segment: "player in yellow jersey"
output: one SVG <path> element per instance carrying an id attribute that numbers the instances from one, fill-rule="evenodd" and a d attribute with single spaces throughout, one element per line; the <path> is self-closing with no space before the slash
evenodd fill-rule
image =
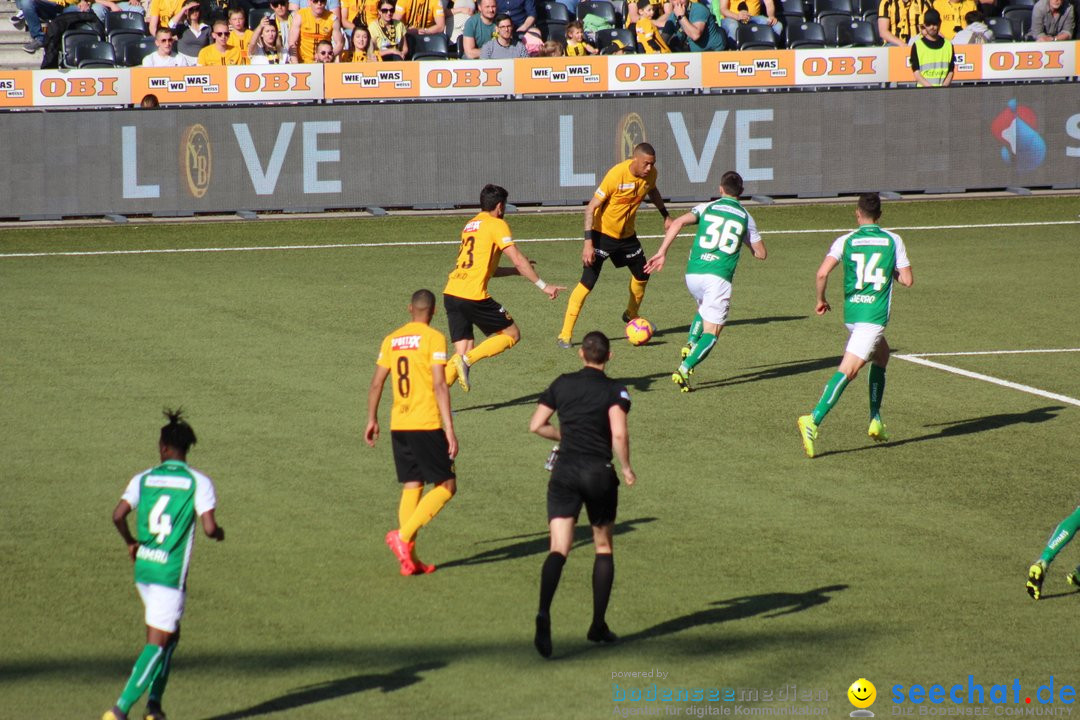
<path id="1" fill-rule="evenodd" d="M 327 9 L 327 0 L 311 0 L 309 6 L 296 11 L 292 16 L 289 39 L 289 51 L 292 62 L 315 63 L 315 49 L 320 41 L 327 40 L 331 42 L 335 57 L 340 53 L 343 43 L 339 20 L 336 14 Z"/>
<path id="2" fill-rule="evenodd" d="M 403 486 L 399 507 L 399 528 L 388 531 L 385 540 L 399 561 L 402 575 L 425 574 L 435 571 L 435 566 L 422 563 L 415 557 L 415 538 L 418 530 L 432 520 L 456 493 L 456 475 L 453 460 L 458 453 L 445 374 L 447 344 L 445 336 L 429 326 L 435 311 L 435 296 L 430 290 L 420 289 L 412 295 L 408 308 L 412 320 L 390 334 L 383 340 L 368 394 L 368 419 L 364 435 L 366 443 L 374 448 L 380 432 L 377 414 L 386 377 L 392 375 L 393 402 L 390 423 L 392 448 L 398 479 Z M 431 483 L 436 486 L 421 499 L 424 483 Z"/>
<path id="3" fill-rule="evenodd" d="M 480 196 L 481 211 L 464 227 L 456 265 L 450 273 L 444 292 L 444 302 L 451 336 L 456 352 L 450 359 L 446 376 L 448 385 L 456 380 L 467 393 L 470 389 L 469 368 L 478 361 L 506 351 L 520 341 L 520 331 L 509 314 L 488 292 L 488 281 L 496 274 L 520 274 L 534 283 L 552 300 L 566 287 L 549 285 L 539 278 L 527 257 L 516 248 L 508 224 L 503 220 L 508 194 L 504 188 L 489 183 L 482 190 Z M 500 271 L 498 264 L 503 253 L 511 260 L 515 269 Z M 488 337 L 483 342 L 474 346 L 474 325 Z"/>
<path id="4" fill-rule="evenodd" d="M 230 43 L 230 30 L 227 20 L 219 19 L 213 23 L 211 32 L 212 44 L 205 47 L 198 53 L 197 64 L 201 66 L 224 65 L 248 65 L 247 59 L 238 46 Z"/>
<path id="5" fill-rule="evenodd" d="M 631 158 L 616 165 L 608 171 L 585 210 L 584 243 L 582 253 L 583 271 L 580 281 L 571 294 L 557 343 L 562 349 L 571 347 L 572 333 L 585 300 L 595 285 L 605 260 L 610 258 L 615 267 L 628 267 L 632 275 L 629 286 L 629 298 L 622 322 L 628 322 L 637 317 L 649 277 L 645 270 L 645 254 L 636 234 L 635 224 L 638 208 L 646 196 L 663 216 L 665 231 L 672 221 L 656 184 L 657 177 L 655 150 L 649 143 L 639 143 L 634 149 Z"/>

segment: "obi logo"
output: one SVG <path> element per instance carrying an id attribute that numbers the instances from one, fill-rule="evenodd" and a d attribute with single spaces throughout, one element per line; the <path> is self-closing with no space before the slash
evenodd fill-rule
<path id="1" fill-rule="evenodd" d="M 1046 155 L 1046 144 L 1038 129 L 1038 117 L 1029 107 L 1018 104 L 1015 99 L 1009 101 L 1007 107 L 992 121 L 991 128 L 992 133 L 1003 145 L 1001 152 L 1002 160 L 1008 165 L 1015 165 L 1016 169 L 1022 172 L 1029 172 L 1036 169 L 1044 162 Z"/>

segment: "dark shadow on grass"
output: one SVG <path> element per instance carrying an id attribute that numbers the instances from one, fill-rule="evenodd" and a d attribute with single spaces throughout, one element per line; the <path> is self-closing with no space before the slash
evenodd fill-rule
<path id="1" fill-rule="evenodd" d="M 892 448 L 912 443 L 967 435 L 1000 429 L 1023 423 L 1031 424 L 1045 422 L 1058 417 L 1058 412 L 1065 409 L 1065 406 L 1047 406 L 1020 413 L 1004 413 L 942 423 L 923 425 L 927 428 L 942 428 L 936 432 L 886 443 L 842 450 L 829 451 L 818 454 L 818 457 L 877 449 Z"/>
<path id="2" fill-rule="evenodd" d="M 709 608 L 668 620 L 649 628 L 622 637 L 622 642 L 633 642 L 673 634 L 695 627 L 742 619 L 759 615 L 769 618 L 773 618 L 802 611 L 828 602 L 831 598 L 828 594 L 848 589 L 848 585 L 838 584 L 819 588 L 800 593 L 789 593 L 783 592 L 746 596 L 713 602 Z"/>
<path id="3" fill-rule="evenodd" d="M 742 384 L 752 382 L 773 380 L 807 373 L 816 372 L 837 367 L 841 360 L 842 356 L 833 356 L 823 358 L 794 361 L 771 365 L 766 365 L 749 368 L 753 371 L 723 379 L 696 384 L 691 379 L 691 386 L 695 391 L 700 390 Z"/>
<path id="4" fill-rule="evenodd" d="M 549 550 L 549 539 L 547 531 L 501 539 L 520 540 L 507 545 L 483 551 L 470 557 L 450 561 L 439 564 L 440 571 L 451 567 L 483 564 L 537 555 L 546 554 Z M 635 531 L 635 526 L 655 521 L 655 517 L 646 517 L 617 522 L 612 532 L 616 536 Z M 587 525 L 580 525 L 575 528 L 574 547 L 579 547 L 592 543 L 592 529 Z M 483 541 L 486 542 L 498 542 L 501 540 Z"/>
<path id="5" fill-rule="evenodd" d="M 461 408 L 455 408 L 452 412 L 457 413 L 478 410 L 492 411 L 512 407 L 530 405 L 535 405 L 541 393 L 537 392 L 500 402 L 477 405 Z"/>
<path id="6" fill-rule="evenodd" d="M 300 688 L 245 709 L 214 716 L 206 720 L 238 720 L 294 710 L 309 705 L 350 695 L 361 692 L 378 689 L 385 693 L 396 691 L 422 681 L 420 673 L 443 668 L 447 664 L 442 662 L 428 662 L 405 667 L 389 673 L 362 674 Z"/>

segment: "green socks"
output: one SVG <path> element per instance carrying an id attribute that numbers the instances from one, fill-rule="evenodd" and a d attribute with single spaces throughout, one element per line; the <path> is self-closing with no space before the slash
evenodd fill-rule
<path id="1" fill-rule="evenodd" d="M 696 314 L 694 319 L 691 324 L 687 340 L 687 343 L 692 346 L 696 345 L 702 334 L 703 330 L 703 321 L 700 314 Z"/>
<path id="2" fill-rule="evenodd" d="M 871 420 L 880 418 L 880 410 L 886 381 L 885 372 L 885 368 L 872 363 L 871 362 L 869 372 L 869 392 L 870 416 Z"/>
<path id="3" fill-rule="evenodd" d="M 697 341 L 694 345 L 690 355 L 681 363 L 680 368 L 684 374 L 695 367 L 708 356 L 715 344 L 717 339 L 716 335 L 709 333 L 702 333 Z M 696 318 L 696 322 L 700 322 Z"/>
<path id="4" fill-rule="evenodd" d="M 166 648 L 147 644 L 135 664 L 130 677 L 120 697 L 116 703 L 117 707 L 125 713 L 133 706 L 157 677 L 161 669 L 166 653 Z"/>
<path id="5" fill-rule="evenodd" d="M 1075 511 L 1061 522 L 1052 534 L 1040 557 L 1048 566 L 1056 556 L 1069 542 L 1080 528 L 1080 506 Z"/>
<path id="6" fill-rule="evenodd" d="M 849 382 L 848 378 L 842 373 L 837 371 L 827 383 L 820 399 L 816 406 L 812 412 L 814 424 L 820 424 L 826 416 L 836 404 Z"/>

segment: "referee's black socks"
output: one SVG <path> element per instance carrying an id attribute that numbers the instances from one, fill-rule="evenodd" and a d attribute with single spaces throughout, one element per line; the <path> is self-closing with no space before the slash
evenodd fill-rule
<path id="1" fill-rule="evenodd" d="M 606 630 L 605 616 L 613 584 L 614 574 L 614 563 L 612 554 L 597 554 L 594 561 L 593 574 L 593 611 L 592 628 L 598 630 Z"/>
<path id="2" fill-rule="evenodd" d="M 551 604 L 560 580 L 563 567 L 566 561 L 566 556 L 552 551 L 547 557 L 542 567 L 540 591 L 539 614 L 546 617 L 549 613 Z"/>

